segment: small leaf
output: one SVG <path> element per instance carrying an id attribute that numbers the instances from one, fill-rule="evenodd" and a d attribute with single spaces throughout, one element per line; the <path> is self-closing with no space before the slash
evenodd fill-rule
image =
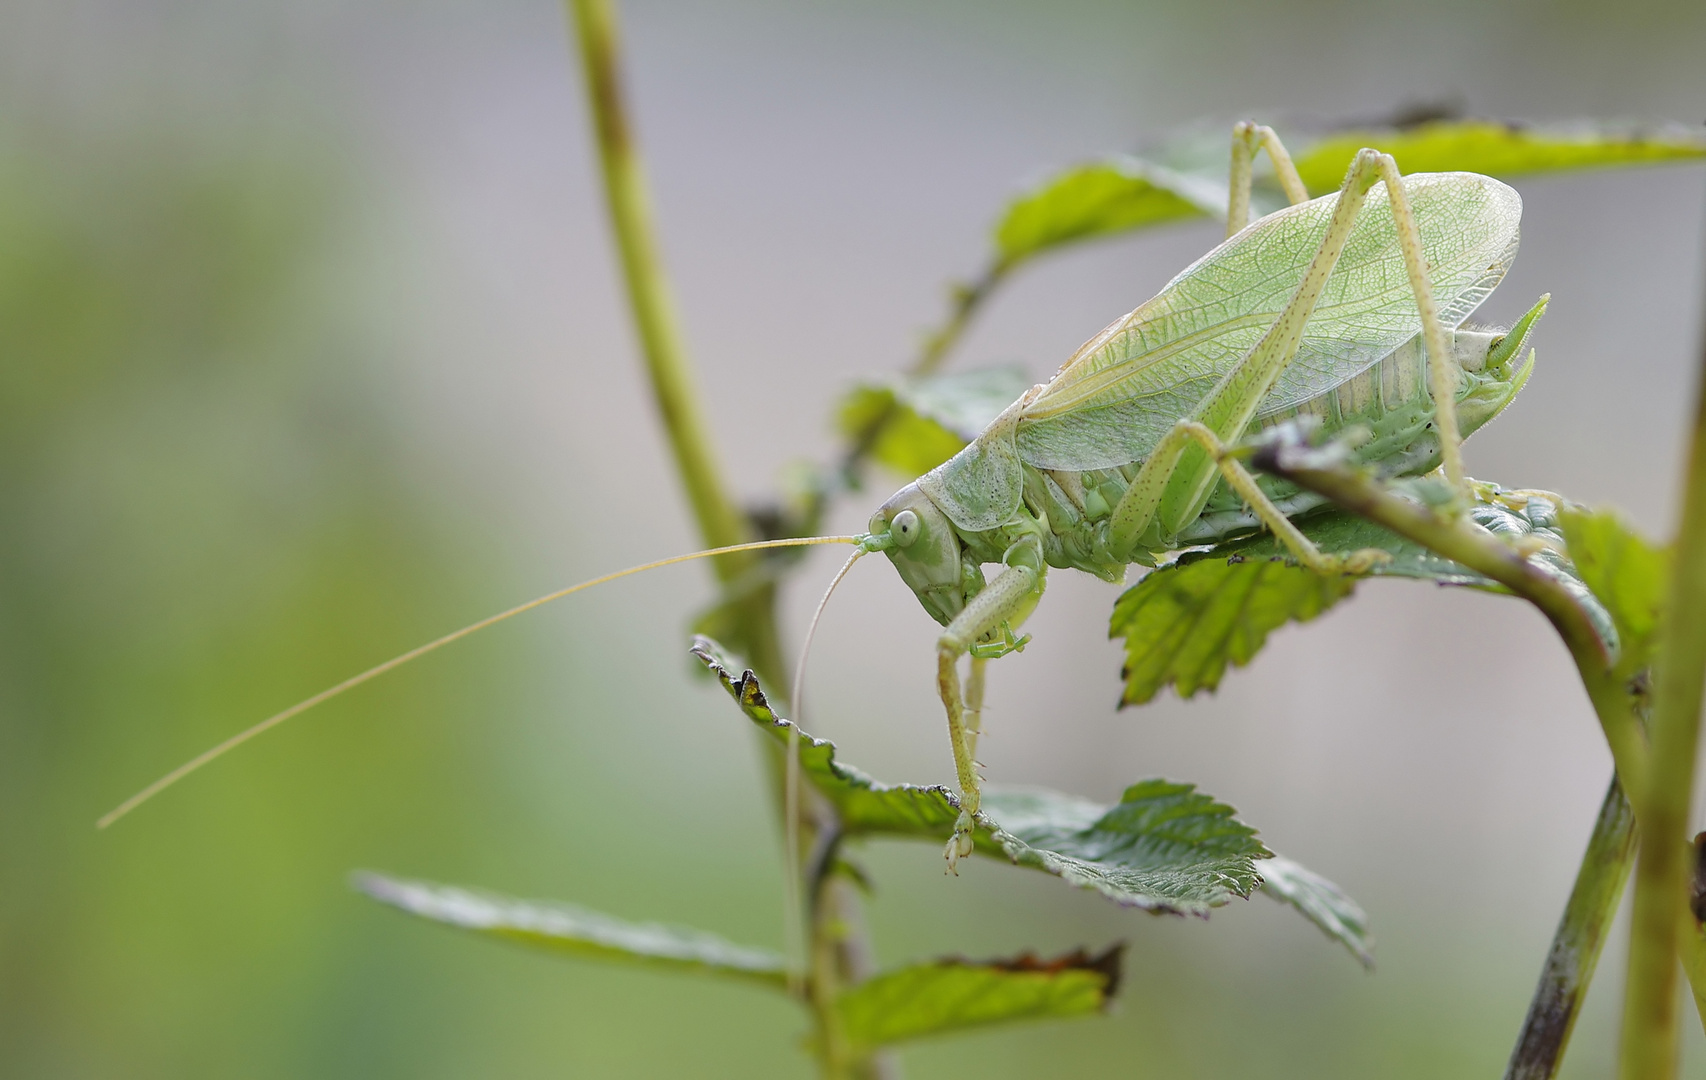
<path id="1" fill-rule="evenodd" d="M 1163 139 L 1141 155 L 1123 155 L 1070 167 L 1017 197 L 1003 212 L 995 228 L 995 275 L 999 276 L 1024 261 L 1066 245 L 1193 217 L 1225 218 L 1228 196 L 1230 124 L 1212 131 L 1196 126 Z M 1339 189 L 1355 152 L 1367 145 L 1394 154 L 1403 172 L 1471 171 L 1502 178 L 1534 173 L 1624 164 L 1655 163 L 1706 157 L 1706 137 L 1679 127 L 1617 127 L 1595 122 L 1540 126 L 1481 119 L 1440 120 L 1408 127 L 1347 130 L 1312 139 L 1294 135 L 1286 141 L 1309 192 L 1319 196 Z M 1277 209 L 1270 178 L 1259 171 L 1254 200 L 1257 214 Z"/>
<path id="2" fill-rule="evenodd" d="M 1199 560 L 1178 562 L 1152 571 L 1117 599 L 1110 621 L 1109 638 L 1123 637 L 1127 646 L 1121 706 L 1146 703 L 1171 684 L 1182 698 L 1217 687 L 1229 662 L 1240 667 L 1249 662 L 1265 643 L 1268 633 L 1290 621 L 1309 621 L 1351 593 L 1355 579 L 1344 575 L 1324 576 L 1279 558 L 1213 558 L 1219 548 Z"/>
<path id="3" fill-rule="evenodd" d="M 985 789 L 976 843 L 978 851 L 1052 874 L 1076 886 L 1092 889 L 1118 904 L 1156 912 L 1202 915 L 1236 897 L 1247 897 L 1262 881 L 1261 860 L 1272 856 L 1251 828 L 1232 816 L 1235 811 L 1185 783 L 1151 779 L 1131 786 L 1113 808 L 1048 790 Z M 950 836 L 959 811 L 958 797 L 941 786 L 885 785 L 836 760 L 834 744 L 799 733 L 802 774 L 837 808 L 847 835 L 885 835 L 942 842 Z M 715 674 L 752 721 L 784 747 L 795 725 L 774 715 L 753 673 L 733 676 L 712 642 L 700 637 L 691 650 Z"/>
<path id="4" fill-rule="evenodd" d="M 1502 179 L 1526 174 L 1614 165 L 1706 158 L 1706 139 L 1692 131 L 1674 127 L 1620 128 L 1594 123 L 1567 125 L 1530 126 L 1489 120 L 1466 119 L 1431 122 L 1404 129 L 1353 130 L 1333 134 L 1300 149 L 1294 161 L 1308 189 L 1319 196 L 1339 189 L 1353 157 L 1364 146 L 1392 153 L 1404 173 L 1452 171 L 1476 172 Z"/>
<path id="5" fill-rule="evenodd" d="M 1228 662 L 1243 666 L 1263 645 L 1269 632 L 1288 621 L 1308 621 L 1350 593 L 1359 577 L 1398 577 L 1479 589 L 1509 595 L 1498 583 L 1349 512 L 1329 507 L 1294 522 L 1323 553 L 1346 554 L 1365 549 L 1385 551 L 1391 557 L 1359 576 L 1319 576 L 1290 561 L 1289 553 L 1272 534 L 1264 532 L 1182 555 L 1175 563 L 1152 572 L 1118 598 L 1110 624 L 1110 637 L 1125 637 L 1127 651 L 1122 704 L 1143 704 L 1171 684 L 1182 697 L 1217 687 Z M 1477 484 L 1469 516 L 1487 530 L 1507 538 L 1539 540 L 1543 546 L 1529 558 L 1570 590 L 1614 656 L 1619 650 L 1619 629 L 1613 615 L 1589 587 L 1571 559 L 1559 521 L 1569 504 L 1561 497 L 1542 492 L 1507 492 L 1492 483 Z"/>
<path id="6" fill-rule="evenodd" d="M 796 741 L 803 776 L 835 806 L 847 833 L 873 832 L 928 836 L 946 841 L 959 814 L 958 800 L 942 786 L 883 785 L 856 768 L 837 762 L 834 744 L 800 732 Z M 796 726 L 774 714 L 756 676 L 749 669 L 736 677 L 721 656 L 715 643 L 701 636 L 696 638 L 691 651 L 713 672 L 751 721 L 784 748 Z"/>
<path id="7" fill-rule="evenodd" d="M 1203 916 L 1235 897 L 1247 898 L 1261 880 L 1254 861 L 1272 855 L 1249 827 L 1233 817 L 1233 809 L 1196 790 L 1194 785 L 1156 779 L 1133 784 L 1115 807 L 1107 808 L 1050 792 L 990 792 L 984 798 L 984 810 L 998 825 L 991 838 L 1014 863 L 1046 871 L 1080 887 L 1093 889 L 1116 903 L 1152 911 Z"/>
<path id="8" fill-rule="evenodd" d="M 1374 966 L 1374 940 L 1369 931 L 1368 918 L 1363 909 L 1332 882 L 1288 859 L 1277 856 L 1259 864 L 1263 893 L 1296 909 L 1331 938 L 1343 944 L 1367 969 Z"/>
<path id="9" fill-rule="evenodd" d="M 996 264 L 1002 272 L 1025 260 L 1062 245 L 1187 218 L 1225 215 L 1229 196 L 1225 169 L 1216 177 L 1181 172 L 1137 157 L 1124 156 L 1072 167 L 1017 197 L 1006 209 L 994 229 Z"/>
<path id="10" fill-rule="evenodd" d="M 785 962 L 781 956 L 767 951 L 741 946 L 704 931 L 650 923 L 636 923 L 563 903 L 519 900 L 488 893 L 361 872 L 352 878 L 355 887 L 373 898 L 423 918 L 540 949 L 599 959 L 754 980 L 779 989 L 785 986 Z"/>
<path id="11" fill-rule="evenodd" d="M 1595 511 L 1569 505 L 1559 513 L 1559 521 L 1577 572 L 1597 599 L 1606 606 L 1620 636 L 1622 649 L 1618 665 L 1630 674 L 1650 664 L 1658 622 L 1666 602 L 1670 576 L 1670 550 L 1654 546 L 1627 526 L 1614 511 Z"/>
<path id="12" fill-rule="evenodd" d="M 1103 1010 L 1116 992 L 1120 978 L 1122 946 L 1117 945 L 1094 957 L 1081 950 L 1047 961 L 1028 954 L 1010 960 L 982 961 L 951 959 L 909 966 L 880 974 L 846 992 L 838 1003 L 847 1037 L 858 1049 L 867 1050 L 919 1037 L 947 1034 L 986 1025 L 1029 1019 L 1064 1018 Z"/>
<path id="13" fill-rule="evenodd" d="M 839 426 L 846 435 L 870 438 L 871 456 L 908 477 L 920 476 L 950 458 L 975 437 L 1030 386 L 1030 379 L 1020 368 L 990 368 L 923 378 L 857 386 L 843 400 L 839 409 Z"/>

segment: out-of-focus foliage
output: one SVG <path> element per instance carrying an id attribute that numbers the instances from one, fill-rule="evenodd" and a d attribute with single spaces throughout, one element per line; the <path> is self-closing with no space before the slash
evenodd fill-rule
<path id="1" fill-rule="evenodd" d="M 917 964 L 878 974 L 845 994 L 838 1003 L 849 1040 L 858 1047 L 878 1047 L 927 1036 L 941 1035 L 978 1027 L 1021 1020 L 1056 1019 L 1097 1012 L 1108 1006 L 1120 981 L 1122 948 L 1117 946 L 1094 956 L 1080 951 L 1047 960 L 1028 955 L 997 961 L 944 960 Z"/>
<path id="2" fill-rule="evenodd" d="M 1627 678 L 1652 663 L 1657 627 L 1665 605 L 1666 592 L 1670 578 L 1670 556 L 1668 548 L 1658 548 L 1630 528 L 1614 510 L 1591 511 L 1578 507 L 1567 507 L 1559 516 L 1562 533 L 1581 578 L 1599 602 L 1606 606 L 1621 645 L 1617 663 Z"/>
<path id="3" fill-rule="evenodd" d="M 1374 963 L 1374 942 L 1366 912 L 1334 883 L 1281 855 L 1259 863 L 1263 892 L 1296 908 L 1331 938 L 1341 943 L 1366 967 L 1372 968 Z"/>
<path id="4" fill-rule="evenodd" d="M 785 959 L 778 954 L 739 945 L 702 930 L 651 923 L 641 924 L 560 902 L 520 900 L 485 892 L 366 873 L 355 876 L 354 885 L 375 899 L 422 918 L 537 949 L 595 959 L 651 966 L 680 972 L 701 973 L 756 981 L 780 989 L 785 983 Z"/>
<path id="5" fill-rule="evenodd" d="M 838 421 L 846 434 L 870 432 L 870 453 L 874 458 L 905 476 L 916 477 L 940 465 L 976 436 L 1032 384 L 1023 369 L 1000 367 L 858 385 L 841 400 Z"/>
<path id="6" fill-rule="evenodd" d="M 1028 955 L 1006 960 L 976 961 L 954 958 L 922 962 L 879 973 L 845 994 L 837 1003 L 848 1039 L 860 1053 L 894 1043 L 1009 1021 L 1068 1017 L 1098 1011 L 1107 1005 L 1119 985 L 1122 947 L 1116 946 L 1094 956 L 1081 951 L 1044 961 Z M 524 901 L 484 892 L 366 873 L 355 876 L 355 886 L 375 899 L 421 918 L 534 949 L 590 959 L 753 981 L 779 991 L 786 986 L 784 959 L 780 955 L 737 944 L 694 928 L 637 923 L 556 901 Z"/>
<path id="7" fill-rule="evenodd" d="M 997 277 L 1036 257 L 1076 243 L 1194 217 L 1225 217 L 1228 200 L 1229 124 L 1184 135 L 1140 155 L 1123 155 L 1070 167 L 1014 198 L 993 227 L 994 248 L 991 274 Z M 1535 127 L 1478 119 L 1436 121 L 1403 128 L 1374 128 L 1337 132 L 1314 138 L 1282 131 L 1301 178 L 1314 196 L 1337 190 L 1357 150 L 1368 146 L 1393 154 L 1404 172 L 1470 171 L 1505 178 L 1542 172 L 1706 157 L 1706 141 L 1697 132 L 1674 128 L 1628 129 L 1590 123 Z M 1255 211 L 1262 214 L 1285 205 L 1271 179 L 1254 192 Z"/>
<path id="8" fill-rule="evenodd" d="M 352 1027 L 349 992 L 431 1007 L 426 988 L 358 926 L 363 914 L 339 885 L 349 866 L 424 845 L 478 862 L 465 830 L 504 798 L 498 784 L 481 793 L 482 741 L 465 717 L 502 701 L 502 688 L 457 659 L 338 705 L 256 754 L 199 777 L 109 833 L 95 833 L 92 818 L 130 790 L 258 716 L 461 619 L 482 601 L 388 444 L 381 394 L 360 362 L 376 345 L 348 317 L 326 275 L 329 246 L 348 197 L 336 167 L 308 153 L 260 155 L 229 144 L 216 151 L 163 138 L 143 146 L 6 146 L 0 156 L 0 663 L 0 1073 L 12 1076 L 361 1076 L 382 1060 L 424 1076 L 440 1043 L 368 1016 Z"/>

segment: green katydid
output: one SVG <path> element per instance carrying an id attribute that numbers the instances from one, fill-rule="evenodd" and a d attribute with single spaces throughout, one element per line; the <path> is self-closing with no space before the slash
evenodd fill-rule
<path id="1" fill-rule="evenodd" d="M 487 626 L 593 585 L 673 563 L 743 550 L 832 543 L 857 545 L 837 583 L 859 555 L 883 550 L 928 612 L 946 627 L 938 643 L 939 688 L 947 714 L 963 812 L 945 851 L 949 867 L 969 853 L 981 795 L 974 757 L 986 661 L 1024 647 L 1016 631 L 1041 597 L 1048 567 L 1075 568 L 1118 582 L 1131 562 L 1154 566 L 1155 555 L 1268 526 L 1304 563 L 1324 573 L 1355 569 L 1372 555 L 1322 555 L 1288 520 L 1320 506 L 1320 499 L 1246 472 L 1232 449 L 1251 429 L 1302 413 L 1317 414 L 1329 432 L 1364 425 L 1371 433 L 1358 455 L 1386 475 L 1417 475 L 1442 463 L 1455 490 L 1463 489 L 1459 431 L 1473 431 L 1506 406 L 1527 379 L 1534 357 L 1517 364 L 1545 297 L 1508 332 L 1457 329 L 1498 283 L 1515 253 L 1521 200 L 1509 186 L 1473 173 L 1400 176 L 1391 157 L 1368 149 L 1356 155 L 1340 193 L 1311 201 L 1271 129 L 1242 123 L 1234 130 L 1229 238 L 1176 277 L 1161 293 L 1090 340 L 1050 381 L 1025 393 L 955 458 L 896 492 L 872 517 L 869 535 L 772 540 L 693 553 L 604 575 L 494 615 L 363 672 L 240 733 L 156 781 L 100 820 L 104 827 L 199 767 L 308 708 Z M 1265 147 L 1293 205 L 1246 226 L 1253 155 Z M 789 803 L 797 801 L 797 774 L 790 760 Z M 970 674 L 962 685 L 957 661 L 970 653 Z M 999 575 L 986 582 L 984 564 L 1001 564 Z"/>
<path id="2" fill-rule="evenodd" d="M 1249 475 L 1230 450 L 1251 428 L 1308 412 L 1330 432 L 1362 424 L 1375 436 L 1360 449 L 1361 460 L 1388 475 L 1415 475 L 1442 465 L 1459 501 L 1464 488 L 1459 439 L 1497 414 L 1526 382 L 1533 362 L 1515 363 L 1547 300 L 1543 297 L 1510 332 L 1458 330 L 1504 275 L 1516 252 L 1521 204 L 1516 191 L 1489 177 L 1466 173 L 1400 176 L 1392 157 L 1368 148 L 1356 154 L 1339 194 L 1309 201 L 1277 137 L 1267 128 L 1241 123 L 1234 132 L 1229 238 L 1178 275 L 1162 292 L 1091 339 L 1046 383 L 1027 391 L 954 458 L 894 494 L 872 518 L 864 548 L 884 550 L 928 612 L 946 627 L 938 642 L 938 683 L 948 720 L 963 808 L 945 855 L 950 866 L 970 852 L 980 799 L 974 756 L 986 661 L 1024 647 L 1016 629 L 1037 605 L 1050 566 L 1083 570 L 1117 582 L 1131 562 L 1153 565 L 1155 555 L 1266 525 L 1308 566 L 1325 573 L 1359 569 L 1378 553 L 1324 556 L 1288 520 L 1321 505 L 1320 498 Z M 1247 226 L 1251 159 L 1265 146 L 1293 205 Z M 957 662 L 970 653 L 970 676 L 962 685 Z M 1000 574 L 986 582 L 984 564 L 1000 564 Z"/>

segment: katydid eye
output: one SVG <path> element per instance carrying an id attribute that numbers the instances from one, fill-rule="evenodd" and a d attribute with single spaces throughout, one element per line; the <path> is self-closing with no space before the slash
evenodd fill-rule
<path id="1" fill-rule="evenodd" d="M 906 548 L 916 541 L 922 530 L 922 524 L 918 516 L 914 511 L 907 509 L 895 515 L 890 524 L 890 530 L 897 547 Z"/>

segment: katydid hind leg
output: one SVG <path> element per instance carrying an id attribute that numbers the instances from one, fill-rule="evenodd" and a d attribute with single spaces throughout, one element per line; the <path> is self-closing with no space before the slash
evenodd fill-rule
<path id="1" fill-rule="evenodd" d="M 1461 453 L 1462 438 L 1456 415 L 1457 382 L 1448 338 L 1439 314 L 1415 217 L 1397 165 L 1392 155 L 1381 153 L 1374 159 L 1390 203 L 1401 250 L 1421 321 L 1435 421 L 1444 472 L 1452 488 L 1455 506 L 1459 510 L 1466 506 L 1468 489 Z"/>
<path id="2" fill-rule="evenodd" d="M 1272 501 L 1259 487 L 1255 478 L 1233 454 L 1232 448 L 1220 442 L 1208 428 L 1193 422 L 1181 421 L 1169 436 L 1194 440 L 1212 454 L 1222 476 L 1258 518 L 1302 565 L 1319 574 L 1362 574 L 1377 564 L 1390 561 L 1391 555 L 1383 550 L 1367 548 L 1341 554 L 1323 553 Z"/>
<path id="3" fill-rule="evenodd" d="M 1352 163 L 1319 246 L 1292 296 L 1261 339 L 1220 381 L 1189 418 L 1205 426 L 1222 443 L 1235 443 L 1245 432 L 1263 398 L 1296 355 L 1308 321 L 1345 246 L 1369 189 L 1380 179 L 1377 151 L 1363 150 Z M 1116 552 L 1131 552 L 1159 514 L 1161 531 L 1166 536 L 1174 535 L 1199 514 L 1220 474 L 1214 455 L 1197 440 L 1182 436 L 1152 451 L 1113 512 L 1109 543 Z"/>

